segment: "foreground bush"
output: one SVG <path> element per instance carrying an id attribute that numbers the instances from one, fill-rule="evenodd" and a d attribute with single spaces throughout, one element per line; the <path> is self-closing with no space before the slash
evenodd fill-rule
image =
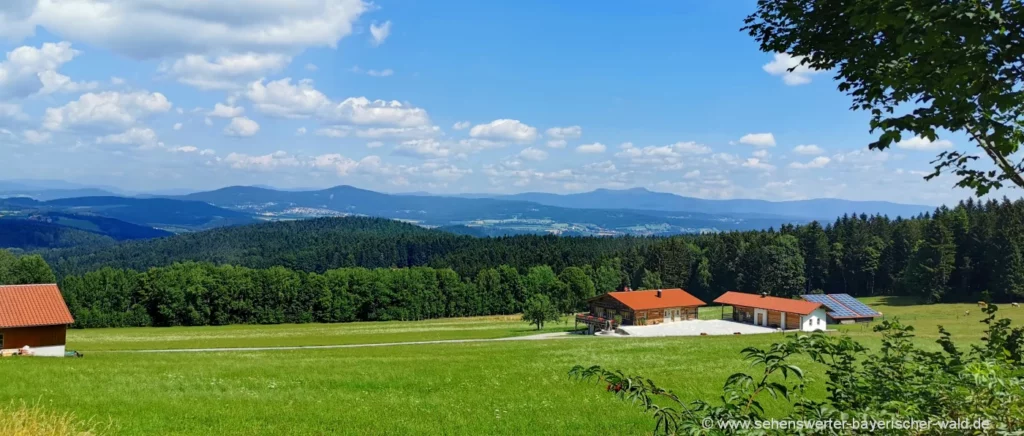
<path id="1" fill-rule="evenodd" d="M 70 413 L 60 413 L 49 411 L 37 405 L 23 404 L 12 404 L 5 407 L 0 407 L 0 435 L 9 436 L 43 436 L 92 435 L 105 433 L 105 431 L 89 423 L 81 422 Z"/>
<path id="2" fill-rule="evenodd" d="M 930 352 L 917 348 L 912 341 L 914 327 L 901 324 L 898 320 L 881 322 L 874 330 L 883 334 L 881 350 L 871 352 L 848 336 L 830 336 L 819 332 L 812 335 L 795 335 L 766 349 L 751 347 L 741 351 L 756 370 L 755 374 L 737 373 L 726 380 L 720 402 L 683 401 L 671 391 L 660 388 L 651 380 L 601 368 L 577 366 L 570 371 L 570 376 L 583 380 L 597 380 L 606 384 L 608 391 L 649 411 L 655 417 L 655 434 L 865 434 L 873 432 L 888 434 L 1020 434 L 1024 427 L 1024 369 L 1021 353 L 1024 349 L 1024 328 L 1012 328 L 1008 319 L 996 320 L 997 306 L 991 305 L 984 310 L 988 316 L 982 321 L 987 327 L 982 345 L 975 345 L 967 352 L 957 349 L 946 331 L 940 326 L 942 352 Z M 761 404 L 764 394 L 787 400 L 792 407 L 789 416 L 774 418 L 791 422 L 834 421 L 871 423 L 876 422 L 956 422 L 971 424 L 987 421 L 991 427 L 985 429 L 943 428 L 939 427 L 868 429 L 756 429 L 753 424 L 769 420 Z M 796 354 L 806 355 L 816 362 L 827 365 L 827 400 L 815 401 L 802 396 L 805 389 L 803 371 L 788 361 Z M 723 422 L 751 425 L 748 429 L 720 427 Z"/>

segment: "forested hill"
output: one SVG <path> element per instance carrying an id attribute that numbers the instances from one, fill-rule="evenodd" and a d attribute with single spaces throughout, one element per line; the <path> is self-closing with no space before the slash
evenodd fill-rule
<path id="1" fill-rule="evenodd" d="M 388 219 L 357 217 L 342 217 L 268 223 L 222 228 L 159 239 L 127 242 L 103 249 L 75 248 L 48 251 L 44 256 L 60 277 L 107 267 L 141 270 L 186 261 L 208 262 L 258 268 L 280 266 L 303 271 L 318 272 L 341 267 L 404 267 L 428 265 L 450 267 L 463 274 L 474 274 L 482 268 L 504 264 L 527 266 L 545 264 L 560 269 L 570 265 L 592 263 L 604 255 L 616 254 L 629 248 L 652 243 L 656 239 L 631 237 L 613 238 L 586 237 L 570 238 L 530 235 L 482 239 L 429 229 Z"/>
<path id="2" fill-rule="evenodd" d="M 37 249 L 70 247 L 79 246 L 94 248 L 101 246 L 110 246 L 116 242 L 113 238 L 92 232 L 63 226 L 47 222 L 17 219 L 0 219 L 0 248 L 14 248 L 29 251 Z"/>

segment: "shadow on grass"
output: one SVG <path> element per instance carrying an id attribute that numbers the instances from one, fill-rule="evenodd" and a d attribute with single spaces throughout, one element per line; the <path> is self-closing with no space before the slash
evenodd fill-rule
<path id="1" fill-rule="evenodd" d="M 911 306 L 920 305 L 924 304 L 919 297 L 913 296 L 884 296 L 879 298 L 879 302 L 885 305 L 892 306 Z"/>

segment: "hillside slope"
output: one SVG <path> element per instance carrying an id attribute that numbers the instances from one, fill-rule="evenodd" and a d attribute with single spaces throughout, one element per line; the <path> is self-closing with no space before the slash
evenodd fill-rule
<path id="1" fill-rule="evenodd" d="M 557 268 L 592 261 L 605 254 L 648 244 L 654 240 L 649 238 L 563 238 L 552 236 L 521 236 L 513 238 L 475 238 L 384 219 L 354 217 L 277 222 L 222 228 L 157 239 L 126 242 L 100 249 L 76 248 L 50 251 L 44 254 L 59 275 L 78 274 L 108 266 L 140 270 L 185 261 L 200 261 L 260 268 L 282 266 L 305 271 L 318 271 L 347 266 L 379 267 L 434 266 L 458 266 L 460 273 L 471 274 L 484 265 L 550 265 Z"/>

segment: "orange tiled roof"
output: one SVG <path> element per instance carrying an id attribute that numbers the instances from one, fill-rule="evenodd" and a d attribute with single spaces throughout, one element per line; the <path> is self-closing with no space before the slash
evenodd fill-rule
<path id="1" fill-rule="evenodd" d="M 35 326 L 62 325 L 70 324 L 74 321 L 56 284 L 39 284 L 35 285 L 18 285 L 0 286 L 0 328 L 28 327 Z"/>
<path id="2" fill-rule="evenodd" d="M 671 307 L 679 307 L 702 306 L 707 304 L 681 289 L 663 289 L 661 297 L 658 297 L 658 290 L 651 290 L 620 292 L 611 292 L 605 295 L 608 295 L 634 310 L 644 310 Z"/>
<path id="3" fill-rule="evenodd" d="M 713 301 L 716 303 L 728 305 L 758 308 L 777 311 L 804 315 L 808 315 L 821 306 L 821 304 L 807 301 L 745 293 L 729 291 Z"/>

